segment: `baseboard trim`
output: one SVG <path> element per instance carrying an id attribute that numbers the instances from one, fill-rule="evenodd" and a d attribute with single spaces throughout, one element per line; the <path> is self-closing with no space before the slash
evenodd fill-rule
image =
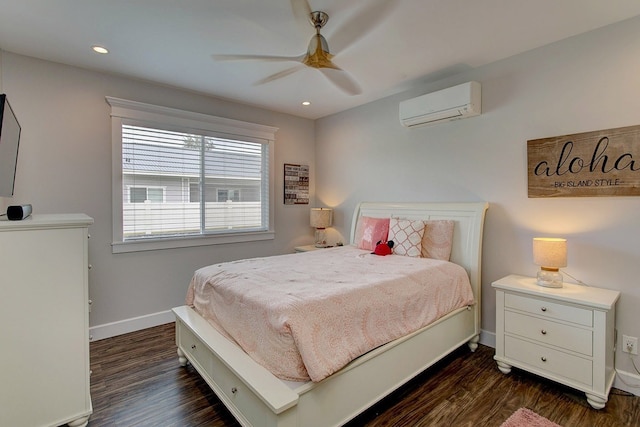
<path id="1" fill-rule="evenodd" d="M 165 324 L 170 323 L 175 321 L 175 317 L 171 311 L 168 310 L 160 312 L 114 322 L 101 325 L 97 325 L 89 328 L 90 337 L 90 341 L 95 341 L 113 337 L 124 334 L 137 331 L 148 328 Z"/>
<path id="2" fill-rule="evenodd" d="M 485 330 L 481 330 L 480 339 L 480 343 L 489 347 L 494 348 L 495 348 L 496 342 L 496 336 L 495 332 L 490 332 Z"/>
<path id="3" fill-rule="evenodd" d="M 616 369 L 617 374 L 614 382 L 613 387 L 627 392 L 635 395 L 636 396 L 640 396 L 640 375 Z"/>

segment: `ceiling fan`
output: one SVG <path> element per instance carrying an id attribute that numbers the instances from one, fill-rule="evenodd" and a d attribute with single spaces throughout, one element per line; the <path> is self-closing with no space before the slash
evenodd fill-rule
<path id="1" fill-rule="evenodd" d="M 266 77 L 256 82 L 256 85 L 264 84 L 287 76 L 307 67 L 317 69 L 331 82 L 337 87 L 349 95 L 359 95 L 362 91 L 359 84 L 349 73 L 336 65 L 332 60 L 337 55 L 330 52 L 328 42 L 321 33 L 321 29 L 325 26 L 329 18 L 328 14 L 322 11 L 312 11 L 307 0 L 291 0 L 291 5 L 294 16 L 300 25 L 306 26 L 309 22 L 315 29 L 316 33 L 309 42 L 307 52 L 301 55 L 295 56 L 247 55 L 213 55 L 214 59 L 223 61 L 244 60 L 253 60 L 287 62 L 296 62 L 296 65 Z M 344 27 L 337 31 L 335 37 L 338 44 L 342 44 L 342 50 L 363 36 L 381 22 L 387 11 L 396 0 L 377 0 L 371 2 L 365 11 L 347 23 Z"/>

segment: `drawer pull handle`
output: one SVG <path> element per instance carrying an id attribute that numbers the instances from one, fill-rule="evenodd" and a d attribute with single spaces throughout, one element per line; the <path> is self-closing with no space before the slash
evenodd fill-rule
<path id="1" fill-rule="evenodd" d="M 542 331 L 541 329 L 541 334 L 544 335 L 548 334 L 547 333 L 547 331 L 543 329 Z"/>
<path id="2" fill-rule="evenodd" d="M 232 387 L 231 392 L 231 393 L 235 395 L 237 392 L 238 391 L 236 387 Z"/>
<path id="3" fill-rule="evenodd" d="M 543 306 L 542 308 L 541 306 L 541 311 L 544 312 L 548 311 L 547 310 L 547 308 Z"/>
<path id="4" fill-rule="evenodd" d="M 195 350 L 196 349 L 196 345 L 194 343 L 191 347 L 192 350 Z"/>
<path id="5" fill-rule="evenodd" d="M 547 360 L 547 358 L 543 356 L 542 355 L 541 360 L 542 362 L 546 362 Z"/>

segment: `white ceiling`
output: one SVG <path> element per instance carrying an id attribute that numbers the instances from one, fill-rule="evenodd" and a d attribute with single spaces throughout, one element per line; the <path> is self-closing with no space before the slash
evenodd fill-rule
<path id="1" fill-rule="evenodd" d="M 364 91 L 359 96 L 346 95 L 334 86 L 316 69 L 306 68 L 281 79 L 259 85 L 255 82 L 296 64 L 284 62 L 214 61 L 213 54 L 248 54 L 295 56 L 305 53 L 314 28 L 299 26 L 293 15 L 290 0 L 0 0 L 0 49 L 56 62 L 138 78 L 313 119 L 325 116 L 405 90 L 411 82 L 436 80 L 640 14 L 640 0 L 382 0 L 387 11 L 379 24 L 373 15 L 381 0 L 309 0 L 311 9 L 325 11 L 330 17 L 322 32 L 335 56 L 334 62 L 356 79 Z M 94 54 L 89 47 L 96 44 L 106 46 L 111 52 L 107 55 Z M 302 100 L 310 100 L 313 105 L 302 107 Z M 353 34 L 363 35 L 353 40 Z"/>

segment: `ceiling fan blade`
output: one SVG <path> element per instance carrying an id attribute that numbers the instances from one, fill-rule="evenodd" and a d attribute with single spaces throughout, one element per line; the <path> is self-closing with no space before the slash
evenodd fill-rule
<path id="1" fill-rule="evenodd" d="M 300 29 L 304 34 L 308 34 L 313 27 L 310 24 L 310 16 L 312 12 L 311 8 L 307 0 L 291 0 L 291 6 L 293 14 Z"/>
<path id="2" fill-rule="evenodd" d="M 215 54 L 211 56 L 217 61 L 249 61 L 253 60 L 273 62 L 285 62 L 289 61 L 300 62 L 306 55 L 293 56 L 289 57 L 285 56 L 256 55 L 239 55 Z"/>
<path id="3" fill-rule="evenodd" d="M 347 49 L 353 44 L 365 36 L 383 22 L 383 21 L 396 6 L 398 0 L 373 0 L 362 3 L 367 4 L 363 8 L 355 13 L 352 18 L 346 22 L 329 37 L 330 44 L 334 55 Z"/>
<path id="4" fill-rule="evenodd" d="M 273 74 L 262 79 L 254 83 L 254 85 L 261 85 L 281 78 L 285 77 L 298 71 L 303 69 L 304 65 L 300 64 L 300 65 L 295 66 Z"/>
<path id="5" fill-rule="evenodd" d="M 346 93 L 350 95 L 357 95 L 362 93 L 360 86 L 351 76 L 348 72 L 336 67 L 337 68 L 319 68 L 319 71 L 330 81 L 337 87 Z"/>

